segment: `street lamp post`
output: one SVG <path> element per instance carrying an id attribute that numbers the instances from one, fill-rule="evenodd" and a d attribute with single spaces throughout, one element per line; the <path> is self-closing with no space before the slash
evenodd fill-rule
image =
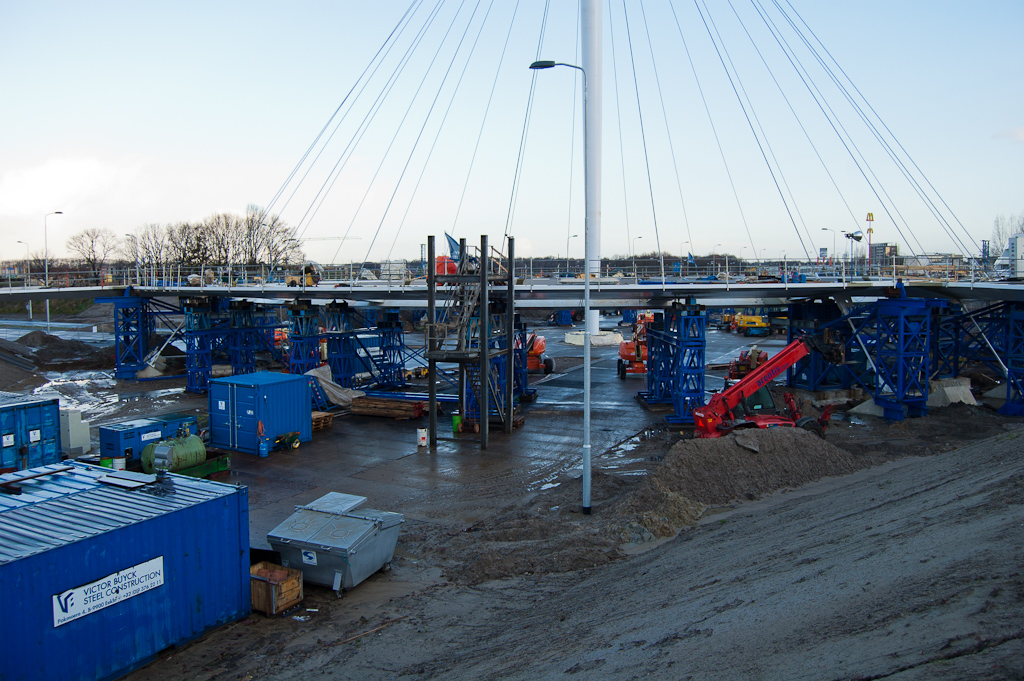
<path id="1" fill-rule="evenodd" d="M 578 237 L 577 233 L 567 237 L 566 248 L 566 261 L 567 259 L 566 267 L 566 271 L 567 277 L 569 274 L 569 246 L 571 238 L 576 238 Z"/>
<path id="2" fill-rule="evenodd" d="M 642 238 L 642 236 L 638 236 L 633 238 L 632 243 L 632 256 L 632 267 L 634 275 L 639 280 L 636 266 L 635 257 L 636 241 Z"/>
<path id="3" fill-rule="evenodd" d="M 22 243 L 26 248 L 26 264 L 24 285 L 26 289 L 29 285 L 30 275 L 30 260 L 29 245 L 25 242 L 18 239 L 17 243 Z M 29 322 L 33 320 L 32 300 L 29 298 L 28 305 Z"/>
<path id="4" fill-rule="evenodd" d="M 49 286 L 48 271 L 48 247 L 47 218 L 51 215 L 62 215 L 62 211 L 55 211 L 44 215 L 44 286 Z M 45 299 L 47 332 L 50 333 L 50 310 L 49 297 Z"/>
<path id="5" fill-rule="evenodd" d="M 591 229 L 590 200 L 592 190 L 590 174 L 588 134 L 588 86 L 586 70 L 579 66 L 551 61 L 534 61 L 529 68 L 536 70 L 548 69 L 558 66 L 563 66 L 581 71 L 583 79 L 583 100 L 584 174 L 585 204 L 587 208 L 585 212 L 584 247 L 585 251 L 584 266 L 584 359 L 583 367 L 584 381 L 583 465 L 582 494 L 582 513 L 588 516 L 591 512 L 591 335 L 592 330 L 590 296 L 590 259 Z"/>
<path id="6" fill-rule="evenodd" d="M 689 243 L 689 241 L 685 241 L 680 244 L 680 274 L 684 277 L 686 276 L 685 271 L 685 264 L 684 258 L 685 252 L 683 246 Z"/>

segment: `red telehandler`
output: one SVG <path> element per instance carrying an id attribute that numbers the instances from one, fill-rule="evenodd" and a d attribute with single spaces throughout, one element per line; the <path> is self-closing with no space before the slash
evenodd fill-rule
<path id="1" fill-rule="evenodd" d="M 773 380 L 797 362 L 812 352 L 820 352 L 829 363 L 840 364 L 844 361 L 842 344 L 835 344 L 817 337 L 805 336 L 795 340 L 774 356 L 750 371 L 744 378 L 721 392 L 714 394 L 708 404 L 694 410 L 695 437 L 710 438 L 723 436 L 738 428 L 801 427 L 823 437 L 828 424 L 830 407 L 826 407 L 820 418 L 802 416 L 791 393 L 784 393 L 785 409 L 778 409 L 768 387 Z"/>

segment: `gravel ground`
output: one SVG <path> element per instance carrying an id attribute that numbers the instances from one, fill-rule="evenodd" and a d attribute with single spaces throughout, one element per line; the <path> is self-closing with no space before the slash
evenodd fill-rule
<path id="1" fill-rule="evenodd" d="M 397 560 L 393 572 L 376 576 L 340 601 L 322 589 L 309 589 L 302 620 L 256 616 L 222 629 L 134 674 L 131 678 L 352 679 L 438 678 L 443 679 L 653 678 L 706 679 L 1024 679 L 1024 475 L 1023 430 L 1012 424 L 982 442 L 932 456 L 905 458 L 747 502 L 716 506 L 696 526 L 633 555 L 566 572 L 532 571 L 472 585 L 450 581 L 425 542 Z M 598 487 L 615 498 L 615 483 Z M 512 534 L 485 537 L 515 543 Z M 531 531 L 518 538 L 525 542 L 538 541 Z M 565 514 L 566 522 L 579 523 L 582 516 Z"/>

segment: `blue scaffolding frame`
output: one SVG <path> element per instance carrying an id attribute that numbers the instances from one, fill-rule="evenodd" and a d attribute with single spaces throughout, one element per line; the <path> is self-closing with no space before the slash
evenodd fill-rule
<path id="1" fill-rule="evenodd" d="M 667 421 L 674 424 L 693 424 L 693 409 L 704 405 L 705 395 L 706 314 L 704 307 L 693 303 L 692 299 L 683 304 L 677 302 L 673 309 L 664 313 L 655 313 L 655 321 L 646 328 L 647 346 L 647 390 L 637 394 L 649 404 L 673 404 L 674 414 L 666 417 Z"/>

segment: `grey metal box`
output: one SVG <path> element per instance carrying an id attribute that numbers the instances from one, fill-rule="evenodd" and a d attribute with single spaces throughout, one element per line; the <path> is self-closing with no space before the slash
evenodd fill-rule
<path id="1" fill-rule="evenodd" d="M 305 581 L 330 587 L 337 591 L 351 589 L 378 570 L 391 562 L 404 516 L 398 513 L 369 509 L 353 510 L 366 501 L 365 497 L 335 493 L 330 493 L 304 506 L 296 507 L 296 512 L 267 535 L 268 543 L 281 554 L 283 566 L 301 570 Z"/>

